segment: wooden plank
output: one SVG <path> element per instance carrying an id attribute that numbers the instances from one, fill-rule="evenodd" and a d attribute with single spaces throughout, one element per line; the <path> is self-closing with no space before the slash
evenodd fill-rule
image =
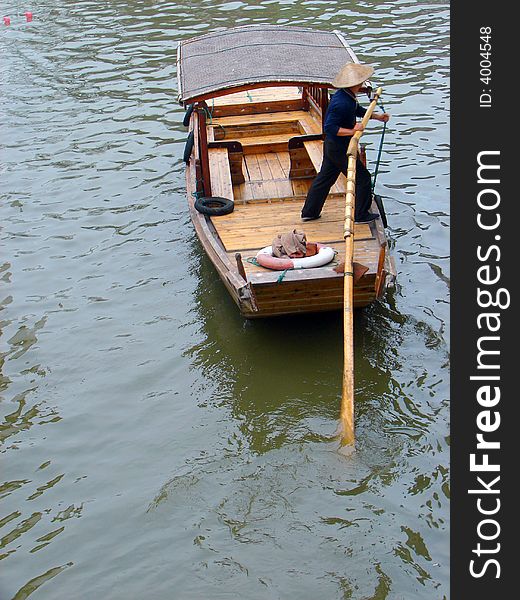
<path id="1" fill-rule="evenodd" d="M 258 162 L 258 166 L 260 170 L 261 178 L 264 181 L 262 191 L 265 195 L 262 197 L 272 198 L 276 198 L 278 195 L 276 183 L 273 181 L 273 177 L 269 163 L 266 154 L 258 154 L 257 157 Z"/>
<path id="2" fill-rule="evenodd" d="M 343 300 L 343 296 L 338 296 L 324 299 L 320 301 L 316 299 L 312 302 L 306 302 L 303 300 L 299 303 L 290 304 L 280 303 L 276 303 L 258 306 L 258 314 L 254 316 L 272 316 L 299 313 L 306 313 L 339 310 L 342 308 Z M 375 298 L 374 294 L 354 294 L 354 308 L 360 308 L 365 307 L 374 302 Z"/>
<path id="3" fill-rule="evenodd" d="M 293 191 L 290 181 L 288 180 L 280 161 L 278 153 L 266 153 L 265 157 L 268 163 L 271 174 L 275 184 L 276 192 L 276 196 L 280 198 L 291 196 Z"/>
<path id="4" fill-rule="evenodd" d="M 219 97 L 232 95 L 230 94 L 244 92 L 250 97 L 252 90 L 262 88 L 272 87 L 280 89 L 280 86 L 285 87 L 293 86 L 297 88 L 303 86 L 307 82 L 303 82 L 290 80 L 291 81 L 265 81 L 252 84 L 251 83 L 240 85 L 236 85 L 231 88 L 217 90 L 205 93 L 201 93 L 195 96 L 188 97 L 184 97 L 182 101 L 192 103 L 205 101 L 214 102 Z"/>
<path id="5" fill-rule="evenodd" d="M 304 116 L 300 118 L 300 123 L 303 129 L 305 134 L 321 134 L 322 132 L 321 123 L 314 118 L 310 113 L 306 112 Z"/>
<path id="6" fill-rule="evenodd" d="M 306 196 L 310 188 L 311 183 L 311 179 L 291 179 L 291 182 L 293 189 L 295 195 L 304 195 Z"/>
<path id="7" fill-rule="evenodd" d="M 292 189 L 289 189 L 290 195 L 286 196 L 278 197 L 273 196 L 269 197 L 251 198 L 243 202 L 243 204 L 252 205 L 267 205 L 272 204 L 279 205 L 285 202 L 294 200 L 295 198 Z M 305 196 L 297 196 L 302 206 L 305 199 Z M 248 185 L 252 190 L 256 183 L 256 182 L 249 182 Z"/>
<path id="8" fill-rule="evenodd" d="M 260 220 L 264 225 L 285 223 L 310 229 L 319 229 L 327 227 L 331 223 L 339 224 L 343 222 L 344 211 L 341 205 L 342 196 L 335 196 L 328 199 L 320 219 L 306 222 L 301 222 L 300 213 L 302 205 L 302 201 L 286 201 L 270 205 L 258 204 L 238 205 L 232 213 L 220 217 L 219 224 L 225 227 L 232 227 L 235 223 L 238 227 L 242 223 L 256 225 Z M 371 239 L 375 237 L 369 224 L 355 224 L 355 230 L 356 236 Z M 344 239 L 341 234 L 338 239 Z M 342 232 L 341 226 L 338 231 Z M 303 199 L 304 195 L 299 197 Z"/>
<path id="9" fill-rule="evenodd" d="M 243 143 L 242 139 L 247 141 L 247 138 L 277 136 L 287 136 L 287 138 L 298 136 L 302 134 L 302 130 L 298 119 L 287 120 L 269 123 L 255 122 L 245 123 L 241 125 L 222 125 L 221 122 L 214 122 L 209 128 L 212 132 L 215 140 L 239 140 Z"/>
<path id="10" fill-rule="evenodd" d="M 323 141 L 310 141 L 304 143 L 305 147 L 314 166 L 317 172 L 320 170 L 323 158 Z M 344 174 L 340 174 L 336 183 L 331 187 L 331 192 L 336 193 L 346 193 L 347 189 L 347 181 Z"/>
<path id="11" fill-rule="evenodd" d="M 230 168 L 228 157 L 228 150 L 225 148 L 211 148 L 208 150 L 209 162 L 210 176 L 212 195 L 216 197 L 224 197 L 232 200 L 234 199 Z"/>
<path id="12" fill-rule="evenodd" d="M 278 87 L 260 87 L 249 90 L 237 92 L 223 96 L 214 99 L 213 104 L 216 106 L 220 106 L 247 103 L 251 103 L 273 101 L 296 100 L 302 97 L 301 93 L 296 86 L 282 86 Z"/>
<path id="13" fill-rule="evenodd" d="M 258 154 L 249 154 L 245 158 L 247 177 L 255 185 L 247 186 L 253 198 L 266 200 L 268 202 L 278 198 L 287 198 L 294 194 L 290 183 L 285 176 L 278 157 L 276 153 L 260 153 Z"/>
<path id="14" fill-rule="evenodd" d="M 260 169 L 258 164 L 258 160 L 255 154 L 250 154 L 244 157 L 244 158 L 248 175 L 249 181 L 261 181 L 261 174 Z"/>
<path id="15" fill-rule="evenodd" d="M 332 296 L 318 295 L 307 296 L 281 300 L 265 301 L 257 301 L 258 310 L 274 311 L 278 312 L 282 311 L 287 312 L 296 312 L 300 311 L 309 312 L 313 312 L 315 307 L 322 307 L 329 306 L 331 311 L 341 307 L 343 300 L 343 294 L 337 294 Z"/>
<path id="16" fill-rule="evenodd" d="M 284 150 L 286 144 L 290 138 L 300 135 L 321 133 L 321 125 L 305 111 L 285 111 L 277 113 L 242 115 L 217 118 L 213 119 L 210 127 L 212 136 L 217 140 L 223 139 L 228 140 L 236 140 L 242 143 L 245 152 L 262 151 L 262 146 L 271 151 Z"/>
<path id="17" fill-rule="evenodd" d="M 246 201 L 245 196 L 245 191 L 246 185 L 244 182 L 243 184 L 235 185 L 233 189 L 235 203 L 240 202 L 238 201 L 244 202 Z"/>
<path id="18" fill-rule="evenodd" d="M 211 180 L 208 153 L 208 146 L 206 120 L 206 111 L 202 108 L 197 108 L 197 112 L 199 120 L 200 152 L 199 156 L 201 165 L 202 177 L 202 186 L 204 195 L 208 197 L 212 197 Z"/>
<path id="19" fill-rule="evenodd" d="M 238 115 L 216 118 L 213 119 L 212 124 L 215 130 L 215 137 L 221 139 L 224 135 L 226 140 L 237 134 L 240 137 L 254 135 L 252 132 L 261 130 L 263 128 L 270 131 L 272 134 L 281 133 L 283 126 L 287 132 L 292 132 L 296 135 L 315 134 L 321 134 L 321 124 L 306 111 L 296 110 L 294 111 L 284 111 L 261 114 L 254 114 Z"/>
<path id="20" fill-rule="evenodd" d="M 288 151 L 288 144 L 289 140 L 294 137 L 297 137 L 302 134 L 299 132 L 273 132 L 273 133 L 261 135 L 239 136 L 230 139 L 235 139 L 241 143 L 245 150 L 246 147 L 255 147 L 259 146 L 272 147 L 283 145 L 284 149 L 279 151 Z M 264 152 L 266 151 L 260 150 L 258 152 Z M 287 147 L 284 147 L 286 143 Z"/>
<path id="21" fill-rule="evenodd" d="M 245 156 L 247 168 L 250 180 L 248 184 L 250 192 L 253 198 L 269 198 L 272 196 L 273 188 L 269 186 L 262 176 L 262 172 L 257 153 L 249 155 Z"/>
<path id="22" fill-rule="evenodd" d="M 249 227 L 245 226 L 239 230 L 233 228 L 229 229 L 225 229 L 216 222 L 217 230 L 227 252 L 234 251 L 241 251 L 247 249 L 259 249 L 270 244 L 276 235 L 288 229 L 288 227 L 284 227 L 279 224 L 271 224 L 267 225 L 259 223 L 252 223 Z M 304 230 L 309 240 L 324 243 L 340 242 L 342 238 L 342 222 L 335 222 L 329 227 L 305 226 Z M 295 227 L 302 231 L 301 223 L 295 226 Z"/>
<path id="23" fill-rule="evenodd" d="M 213 117 L 222 117 L 240 115 L 271 113 L 279 111 L 291 111 L 302 110 L 305 106 L 302 98 L 292 100 L 268 100 L 265 102 L 256 102 L 253 104 L 249 102 L 224 106 L 215 106 L 212 111 Z"/>
<path id="24" fill-rule="evenodd" d="M 265 155 L 269 164 L 270 170 L 272 174 L 273 179 L 287 179 L 287 175 L 284 170 L 281 162 L 280 161 L 279 153 L 268 153 Z"/>
<path id="25" fill-rule="evenodd" d="M 296 201 L 295 202 L 301 207 L 305 201 L 307 195 L 295 195 L 292 188 L 290 181 L 286 180 L 272 180 L 273 184 L 288 186 L 281 193 L 274 196 L 263 198 L 255 198 L 251 197 L 246 199 L 242 198 L 241 204 L 250 206 L 255 205 L 275 204 L 278 205 Z M 244 185 L 247 186 L 239 189 L 247 189 L 253 186 L 254 182 L 248 182 Z M 238 186 L 234 186 L 235 199 L 237 198 L 236 191 Z M 235 205 L 235 210 L 236 210 L 239 205 Z M 337 197 L 339 195 L 335 194 L 333 197 Z"/>
<path id="26" fill-rule="evenodd" d="M 253 285 L 255 296 L 258 302 L 280 302 L 300 299 L 305 297 L 310 298 L 314 298 L 332 296 L 342 296 L 343 292 L 343 283 L 341 277 L 334 280 L 316 280 L 308 282 L 307 285 L 303 282 L 298 282 L 295 284 L 291 282 L 287 283 L 282 282 L 280 283 L 258 286 Z"/>
<path id="27" fill-rule="evenodd" d="M 260 176 L 263 181 L 273 180 L 273 176 L 265 153 L 260 153 L 256 155 L 258 161 L 258 165 L 260 170 Z"/>
<path id="28" fill-rule="evenodd" d="M 304 121 L 307 127 L 312 127 L 313 119 L 309 116 L 308 112 L 299 110 L 300 111 L 282 111 L 274 113 L 270 113 L 250 115 L 241 115 L 213 118 L 213 124 L 222 128 L 247 125 L 266 125 L 278 123 L 295 122 Z"/>
<path id="29" fill-rule="evenodd" d="M 249 153 L 281 150 L 282 151 L 288 150 L 288 142 L 291 137 L 295 137 L 293 133 L 280 133 L 282 134 L 264 135 L 258 135 L 247 137 L 238 137 L 234 138 L 242 144 L 244 151 Z"/>
<path id="30" fill-rule="evenodd" d="M 336 277 L 339 278 L 343 278 L 343 275 L 335 272 L 332 267 L 326 266 L 312 269 L 302 270 L 288 270 L 284 277 L 284 282 L 306 280 L 322 280 Z M 250 274 L 250 280 L 253 286 L 264 283 L 277 283 L 280 275 L 280 271 L 273 271 L 265 269 L 261 272 L 255 272 Z"/>
<path id="31" fill-rule="evenodd" d="M 304 142 L 305 149 L 306 149 L 310 159 L 315 168 L 318 173 L 321 168 L 323 157 L 323 142 L 319 140 L 314 141 L 310 141 Z"/>
<path id="32" fill-rule="evenodd" d="M 224 234 L 221 237 L 222 242 L 225 246 L 226 251 L 231 253 L 239 251 L 245 255 L 250 252 L 254 253 L 263 247 L 271 245 L 272 241 L 276 236 L 284 231 L 279 228 L 270 228 L 255 232 L 251 231 L 239 237 L 230 237 Z M 308 237 L 309 241 L 319 242 L 331 246 L 339 242 L 334 234 L 328 235 L 322 233 L 318 235 L 310 233 Z M 361 257 L 359 261 L 364 262 Z"/>
<path id="33" fill-rule="evenodd" d="M 284 112 L 303 109 L 304 104 L 301 92 L 296 87 L 290 86 L 283 86 L 281 87 L 265 87 L 241 91 L 214 98 L 208 101 L 211 107 L 213 116 L 240 115 L 266 113 L 270 113 L 280 111 Z"/>
<path id="34" fill-rule="evenodd" d="M 343 303 L 343 294 L 336 295 L 298 298 L 287 301 L 271 301 L 269 302 L 257 301 L 258 312 L 256 316 L 273 316 L 287 314 L 329 311 L 342 309 Z M 375 300 L 374 294 L 366 293 L 358 293 L 354 292 L 354 308 L 360 308 L 366 306 Z"/>
<path id="35" fill-rule="evenodd" d="M 238 217 L 238 215 L 252 215 L 256 213 L 270 215 L 274 218 L 282 212 L 292 214 L 300 221 L 299 209 L 301 209 L 301 204 L 300 199 L 305 196 L 302 195 L 293 200 L 286 201 L 278 208 L 243 206 L 236 207 L 235 212 L 225 216 L 226 218 L 232 220 Z M 309 221 L 308 224 L 315 224 L 324 222 L 333 218 L 344 216 L 344 209 L 341 202 L 345 199 L 343 194 L 328 195 L 321 217 L 315 221 Z M 361 228 L 371 231 L 370 224 L 357 224 Z M 259 168 L 257 163 L 256 168 Z"/>
<path id="36" fill-rule="evenodd" d="M 283 172 L 286 178 L 290 177 L 289 176 L 290 168 L 290 156 L 287 148 L 287 150 L 285 151 L 277 152 L 277 156 L 281 166 Z"/>
<path id="37" fill-rule="evenodd" d="M 291 180 L 305 178 L 314 178 L 316 175 L 316 171 L 309 158 L 306 149 L 302 146 L 289 148 L 290 162 L 291 166 L 290 168 L 289 177 Z"/>

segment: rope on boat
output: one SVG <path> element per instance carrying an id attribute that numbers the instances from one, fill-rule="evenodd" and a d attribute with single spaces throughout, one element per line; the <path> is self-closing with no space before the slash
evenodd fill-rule
<path id="1" fill-rule="evenodd" d="M 387 122 L 384 122 L 383 130 L 381 136 L 378 152 L 372 184 L 372 192 L 374 191 L 376 183 L 379 167 L 384 139 L 387 127 Z M 379 98 L 378 102 L 382 109 L 384 113 L 385 111 L 384 106 L 381 100 Z"/>
<path id="2" fill-rule="evenodd" d="M 203 197 L 204 197 L 204 195 L 203 191 L 196 191 L 192 192 L 192 196 L 196 199 L 194 200 L 198 200 Z M 203 183 L 203 179 L 200 179 L 196 180 L 196 187 L 199 187 L 199 183 L 201 186 Z"/>
<path id="3" fill-rule="evenodd" d="M 258 267 L 263 266 L 258 263 L 258 262 L 255 257 L 249 257 L 251 258 L 246 258 L 246 262 Z M 277 279 L 277 283 L 281 283 L 283 280 L 288 270 L 292 270 L 290 269 L 286 269 L 281 273 Z"/>
<path id="4" fill-rule="evenodd" d="M 277 279 L 277 283 L 281 283 L 283 280 L 286 274 L 289 269 L 286 269 L 281 273 Z"/>
<path id="5" fill-rule="evenodd" d="M 224 126 L 219 123 L 213 123 L 214 102 L 214 99 L 212 99 L 212 103 L 211 110 L 209 107 L 207 108 L 203 106 L 201 107 L 205 114 L 207 119 L 209 119 L 209 125 L 211 126 L 215 126 L 219 127 L 223 130 L 224 134 L 224 139 L 226 136 L 226 130 Z"/>
<path id="6" fill-rule="evenodd" d="M 208 110 L 210 109 L 203 106 L 201 107 L 206 116 L 206 118 L 209 118 L 209 124 L 212 125 L 212 121 L 213 117 L 212 115 L 212 111 Z"/>

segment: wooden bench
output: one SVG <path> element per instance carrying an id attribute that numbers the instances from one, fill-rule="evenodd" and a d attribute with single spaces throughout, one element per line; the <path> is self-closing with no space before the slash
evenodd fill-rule
<path id="1" fill-rule="evenodd" d="M 323 142 L 320 140 L 312 140 L 310 141 L 304 141 L 304 147 L 317 173 L 320 170 L 323 158 Z"/>
<path id="2" fill-rule="evenodd" d="M 213 141 L 208 143 L 208 150 L 223 149 L 227 150 L 227 158 L 229 165 L 232 185 L 239 185 L 244 183 L 245 179 L 242 167 L 244 152 L 241 142 L 235 141 Z"/>
<path id="3" fill-rule="evenodd" d="M 304 105 L 304 101 L 301 92 L 297 87 L 290 86 L 280 87 L 276 87 L 258 88 L 235 93 L 228 95 L 216 98 L 212 102 L 212 112 L 214 117 L 232 115 L 245 115 L 252 114 L 282 112 L 303 109 Z"/>
<path id="4" fill-rule="evenodd" d="M 287 151 L 289 140 L 295 136 L 321 133 L 321 127 L 308 112 L 301 110 L 295 111 L 283 111 L 275 113 L 230 116 L 213 119 L 208 128 L 208 140 L 213 141 L 239 141 L 243 147 L 244 153 L 251 154 L 270 152 L 280 152 Z"/>
<path id="5" fill-rule="evenodd" d="M 290 166 L 289 177 L 291 180 L 304 178 L 315 177 L 319 167 L 316 167 L 310 159 L 306 144 L 313 142 L 321 145 L 322 134 L 312 134 L 310 135 L 302 135 L 293 137 L 288 141 L 288 146 L 290 161 Z"/>
<path id="6" fill-rule="evenodd" d="M 321 168 L 323 157 L 323 141 L 315 140 L 304 142 L 304 146 L 313 165 L 317 173 Z M 346 193 L 347 189 L 347 178 L 341 173 L 336 182 L 331 188 L 331 192 L 336 193 Z"/>
<path id="7" fill-rule="evenodd" d="M 295 134 L 281 133 L 283 134 L 253 136 L 240 138 L 240 142 L 244 149 L 244 153 L 249 154 L 254 154 L 272 152 L 282 152 L 287 151 L 289 139 Z"/>
<path id="8" fill-rule="evenodd" d="M 214 118 L 211 125 L 217 128 L 222 128 L 252 125 L 252 126 L 272 124 L 295 121 L 300 123 L 301 127 L 305 133 L 319 133 L 320 126 L 307 111 L 297 110 L 299 111 L 285 111 L 273 113 L 242 115 Z"/>
<path id="9" fill-rule="evenodd" d="M 208 148 L 210 172 L 211 191 L 212 197 L 223 197 L 234 201 L 233 187 L 232 183 L 230 166 L 228 154 L 228 148 Z"/>

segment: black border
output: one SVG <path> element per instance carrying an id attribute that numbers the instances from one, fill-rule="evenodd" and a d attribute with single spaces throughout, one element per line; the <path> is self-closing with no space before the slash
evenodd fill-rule
<path id="1" fill-rule="evenodd" d="M 504 2 L 459 1 L 451 3 L 451 304 L 451 472 L 452 476 L 451 535 L 451 599 L 516 598 L 514 538 L 516 534 L 515 495 L 513 487 L 517 480 L 519 449 L 512 443 L 516 421 L 516 405 L 520 400 L 520 381 L 514 386 L 514 368 L 520 373 L 519 349 L 515 349 L 516 331 L 520 330 L 515 315 L 516 302 L 514 284 L 520 278 L 516 273 L 520 255 L 520 236 L 516 230 L 518 193 L 513 191 L 512 181 L 515 168 L 520 176 L 520 149 L 515 148 L 520 110 L 515 88 L 519 63 L 515 46 L 520 34 L 512 4 Z M 492 438 L 501 442 L 500 450 L 489 451 L 490 461 L 500 463 L 498 495 L 482 495 L 483 500 L 500 497 L 500 510 L 494 517 L 500 525 L 500 536 L 486 547 L 500 542 L 500 550 L 495 554 L 477 556 L 473 551 L 479 541 L 477 530 L 479 522 L 486 517 L 479 513 L 476 503 L 479 496 L 467 493 L 474 488 L 478 474 L 470 471 L 470 454 L 476 452 L 477 415 L 482 409 L 476 401 L 476 392 L 481 383 L 470 380 L 470 376 L 483 373 L 476 369 L 477 339 L 485 333 L 477 328 L 477 316 L 484 310 L 477 305 L 477 269 L 484 263 L 477 258 L 477 247 L 487 248 L 494 243 L 500 246 L 500 259 L 494 251 L 489 263 L 500 268 L 501 280 L 494 288 L 505 288 L 511 293 L 511 306 L 499 311 L 501 324 L 499 348 L 501 401 L 496 408 L 500 413 L 501 425 Z M 477 222 L 477 196 L 482 187 L 477 181 L 478 153 L 489 150 L 500 151 L 500 184 L 494 186 L 500 193 L 500 226 L 492 232 L 479 229 Z M 491 82 L 488 87 L 480 80 L 480 27 L 491 27 Z M 483 576 L 477 579 L 470 574 L 469 562 L 476 558 L 476 572 L 482 569 L 486 557 L 498 559 L 501 577 L 496 578 L 497 568 L 489 564 Z M 480 107 L 480 94 L 489 87 L 492 95 L 491 107 Z M 520 429 L 515 436 L 520 440 Z"/>

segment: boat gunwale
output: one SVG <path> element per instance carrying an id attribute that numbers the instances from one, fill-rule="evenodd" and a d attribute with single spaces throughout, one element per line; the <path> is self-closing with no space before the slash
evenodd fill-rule
<path id="1" fill-rule="evenodd" d="M 280 271 L 267 271 L 263 272 L 240 269 L 242 250 L 230 253 L 220 237 L 218 229 L 210 216 L 200 213 L 195 207 L 197 172 L 196 153 L 201 151 L 198 138 L 195 143 L 195 153 L 191 156 L 186 168 L 186 185 L 190 217 L 202 247 L 243 316 L 249 318 L 275 316 L 257 307 L 255 289 L 280 286 Z M 289 269 L 283 275 L 283 283 L 311 285 L 341 280 L 345 274 L 336 272 L 331 264 L 310 270 L 300 269 Z M 387 289 L 393 287 L 397 275 L 393 258 L 387 251 L 381 273 L 383 279 L 378 298 Z M 388 249 L 388 243 L 382 223 L 379 220 L 371 225 L 373 235 L 379 246 Z M 285 87 L 288 82 L 271 81 L 273 82 L 256 82 L 246 89 Z M 198 130 L 206 125 L 205 120 L 198 122 L 199 111 L 195 110 L 190 125 L 190 130 Z M 207 99 L 236 93 L 238 89 L 228 89 L 218 93 L 212 92 L 207 94 Z M 291 314 L 311 312 L 300 307 L 295 310 L 287 310 L 282 314 Z M 363 306 L 372 303 L 376 298 L 365 303 L 362 298 L 366 293 L 364 289 L 357 289 Z M 255 114 L 260 120 L 266 116 L 262 110 L 249 115 L 247 120 L 253 119 Z M 328 310 L 323 307 L 316 307 L 317 311 Z M 370 279 L 375 278 L 377 274 L 373 274 Z M 352 51 L 352 59 L 356 58 Z M 344 42 L 347 50 L 349 45 Z"/>

